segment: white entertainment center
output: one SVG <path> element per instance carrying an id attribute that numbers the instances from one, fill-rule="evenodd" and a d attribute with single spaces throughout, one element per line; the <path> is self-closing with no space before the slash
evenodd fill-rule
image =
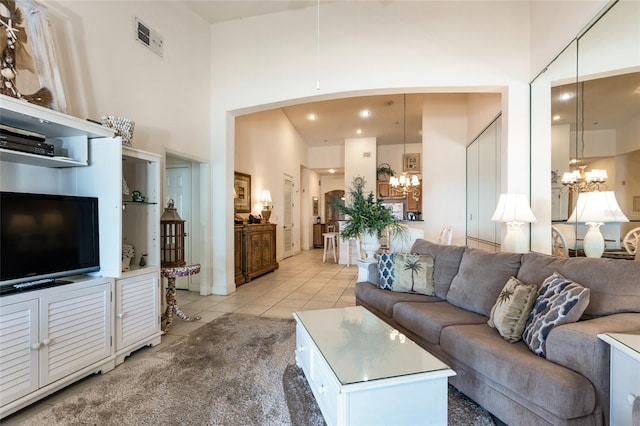
<path id="1" fill-rule="evenodd" d="M 103 126 L 0 94 L 0 124 L 47 135 L 46 142 L 55 145 L 56 157 L 50 157 L 0 148 L 0 191 L 98 197 L 100 271 L 89 275 L 63 278 L 73 283 L 9 294 L 0 297 L 0 419 L 81 378 L 97 372 L 105 373 L 123 361 L 130 353 L 144 346 L 160 344 L 161 335 L 161 291 L 159 245 L 159 234 L 161 201 L 160 176 L 161 156 L 123 146 L 114 131 Z M 122 242 L 134 246 L 136 255 L 128 271 L 122 272 Z M 134 201 L 130 195 L 123 195 L 123 176 L 131 190 L 139 190 L 145 197 L 144 201 Z M 146 254 L 144 266 L 138 266 L 142 254 Z"/>

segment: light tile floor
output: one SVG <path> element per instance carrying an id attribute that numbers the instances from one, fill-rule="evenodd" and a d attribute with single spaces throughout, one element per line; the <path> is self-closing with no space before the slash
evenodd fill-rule
<path id="1" fill-rule="evenodd" d="M 279 270 L 266 274 L 238 287 L 236 292 L 226 296 L 211 295 L 202 297 L 197 293 L 179 290 L 177 297 L 178 307 L 188 315 L 201 317 L 199 321 L 187 322 L 174 317 L 174 322 L 166 335 L 162 336 L 161 344 L 153 348 L 143 348 L 130 356 L 148 356 L 160 348 L 190 333 L 199 327 L 228 312 L 233 312 L 266 317 L 291 318 L 294 311 L 350 306 L 355 304 L 354 288 L 358 273 L 357 267 L 335 264 L 332 259 L 322 262 L 322 249 L 313 249 L 280 261 Z M 17 426 L 36 414 L 54 405 L 67 397 L 81 393 L 84 388 L 92 384 L 99 376 L 90 376 L 0 421 L 1 426 Z"/>

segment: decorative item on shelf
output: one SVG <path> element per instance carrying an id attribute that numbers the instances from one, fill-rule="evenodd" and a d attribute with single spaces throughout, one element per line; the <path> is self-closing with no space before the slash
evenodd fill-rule
<path id="1" fill-rule="evenodd" d="M 377 180 L 381 180 L 385 181 L 390 179 L 391 177 L 395 175 L 395 173 L 388 163 L 381 163 L 377 168 L 376 173 L 377 171 Z"/>
<path id="2" fill-rule="evenodd" d="M 590 227 L 585 235 L 583 245 L 586 257 L 601 257 L 605 248 L 604 238 L 599 227 L 605 223 L 616 222 L 629 222 L 628 218 L 624 215 L 618 204 L 613 191 L 594 191 L 592 192 L 583 192 L 579 194 L 576 207 L 567 221 L 569 223 L 584 223 Z"/>
<path id="3" fill-rule="evenodd" d="M 174 200 L 170 199 L 161 217 L 160 238 L 160 252 L 161 267 L 165 268 L 172 267 L 179 267 L 185 265 L 185 240 L 184 225 L 185 221 L 180 217 L 174 205 Z"/>
<path id="4" fill-rule="evenodd" d="M 125 195 L 129 195 L 130 193 L 130 191 L 127 182 L 123 175 L 122 180 L 122 194 Z"/>
<path id="5" fill-rule="evenodd" d="M 267 224 L 269 221 L 271 215 L 271 211 L 273 206 L 271 205 L 272 201 L 271 194 L 270 196 L 270 191 L 266 189 L 262 191 L 261 201 L 263 205 L 263 208 L 261 212 L 262 216 Z"/>
<path id="6" fill-rule="evenodd" d="M 24 100 L 37 105 L 63 111 L 67 108 L 63 98 L 55 99 L 52 90 L 59 91 L 55 79 L 59 78 L 54 48 L 51 42 L 52 38 L 49 32 L 49 26 L 46 8 L 36 2 L 14 1 L 2 1 L 3 12 L 0 16 L 1 30 L 0 44 L 3 48 L 0 52 L 0 93 L 5 95 Z M 40 87 L 37 91 L 31 94 L 21 93 L 28 88 L 34 89 Z M 43 83 L 51 87 L 41 86 Z"/>
<path id="7" fill-rule="evenodd" d="M 406 229 L 398 218 L 394 216 L 392 210 L 385 206 L 382 199 L 375 200 L 372 191 L 366 197 L 363 191 L 365 181 L 360 177 L 356 177 L 349 192 L 350 198 L 348 204 L 336 197 L 332 202 L 335 209 L 347 217 L 346 225 L 341 229 L 340 236 L 346 240 L 353 238 L 362 240 L 366 256 L 365 262 L 375 262 L 374 254 L 380 247 L 379 239 L 384 235 L 406 235 Z"/>
<path id="8" fill-rule="evenodd" d="M 122 140 L 122 144 L 126 146 L 132 146 L 132 140 L 135 123 L 133 120 L 126 118 L 107 115 L 101 116 L 101 121 L 102 125 L 114 129 L 116 132 L 116 136 L 120 136 Z"/>
<path id="9" fill-rule="evenodd" d="M 145 202 L 147 197 L 143 196 L 141 192 L 137 190 L 135 190 L 131 193 L 132 199 L 132 201 L 137 202 Z"/>
<path id="10" fill-rule="evenodd" d="M 571 172 L 566 172 L 563 174 L 561 182 L 566 189 L 571 192 L 576 193 L 599 191 L 606 190 L 607 171 L 603 169 L 594 169 L 588 172 L 585 172 L 586 166 L 579 166 L 578 169 Z"/>
<path id="11" fill-rule="evenodd" d="M 521 228 L 522 223 L 526 223 L 537 222 L 529 205 L 527 196 L 523 194 L 506 193 L 500 195 L 497 207 L 491 219 L 493 221 L 497 221 L 507 223 L 508 227 L 507 234 L 504 241 L 504 251 L 516 253 L 524 253 L 528 251 L 526 244 L 526 240 Z"/>
<path id="12" fill-rule="evenodd" d="M 142 267 L 146 266 L 146 263 L 145 258 L 147 255 L 148 254 L 144 253 L 140 255 L 142 256 L 141 257 L 139 262 L 139 266 Z"/>
<path id="13" fill-rule="evenodd" d="M 122 271 L 128 271 L 130 266 L 131 259 L 135 256 L 135 251 L 133 246 L 129 244 L 123 243 L 122 246 Z"/>
<path id="14" fill-rule="evenodd" d="M 391 192 L 407 197 L 408 196 L 412 196 L 415 201 L 419 201 L 421 189 L 419 177 L 415 172 L 420 172 L 419 154 L 406 154 L 406 93 L 403 98 L 404 105 L 403 114 L 403 173 L 399 178 L 393 174 L 390 178 Z M 411 171 L 411 175 L 407 173 Z"/>

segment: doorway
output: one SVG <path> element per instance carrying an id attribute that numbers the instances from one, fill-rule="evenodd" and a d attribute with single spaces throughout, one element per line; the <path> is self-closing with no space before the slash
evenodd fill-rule
<path id="1" fill-rule="evenodd" d="M 283 203 L 283 258 L 292 257 L 294 248 L 293 237 L 293 178 L 288 175 L 284 175 L 283 192 L 284 196 Z"/>
<path id="2" fill-rule="evenodd" d="M 184 226 L 185 238 L 185 260 L 187 264 L 200 263 L 197 247 L 201 242 L 198 236 L 203 234 L 198 224 L 199 200 L 198 194 L 199 180 L 199 165 L 183 158 L 167 154 L 165 172 L 164 205 L 166 205 L 169 199 L 173 199 L 175 207 L 179 215 L 185 222 Z M 186 290 L 200 292 L 200 274 L 176 278 L 176 288 Z"/>
<path id="3" fill-rule="evenodd" d="M 333 225 L 335 230 L 339 229 L 337 225 L 339 220 L 344 220 L 344 215 L 339 212 L 334 206 L 335 199 L 344 204 L 345 192 L 344 190 L 334 190 L 332 191 L 326 192 L 324 196 L 325 200 L 325 207 L 326 217 L 325 222 L 327 226 Z"/>

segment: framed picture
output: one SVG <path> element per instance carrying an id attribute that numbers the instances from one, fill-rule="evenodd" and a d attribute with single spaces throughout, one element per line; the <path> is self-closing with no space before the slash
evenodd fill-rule
<path id="1" fill-rule="evenodd" d="M 403 172 L 420 172 L 421 170 L 420 153 L 412 153 L 410 154 L 403 154 Z"/>
<path id="2" fill-rule="evenodd" d="M 251 175 L 239 172 L 235 172 L 234 181 L 234 188 L 236 196 L 234 200 L 234 205 L 236 212 L 241 213 L 251 213 Z"/>
<path id="3" fill-rule="evenodd" d="M 313 216 L 318 216 L 319 212 L 319 201 L 317 197 L 313 197 L 312 202 L 313 200 Z"/>
<path id="4" fill-rule="evenodd" d="M 639 211 L 640 213 L 640 196 L 634 196 L 633 199 L 633 210 L 635 211 Z"/>

